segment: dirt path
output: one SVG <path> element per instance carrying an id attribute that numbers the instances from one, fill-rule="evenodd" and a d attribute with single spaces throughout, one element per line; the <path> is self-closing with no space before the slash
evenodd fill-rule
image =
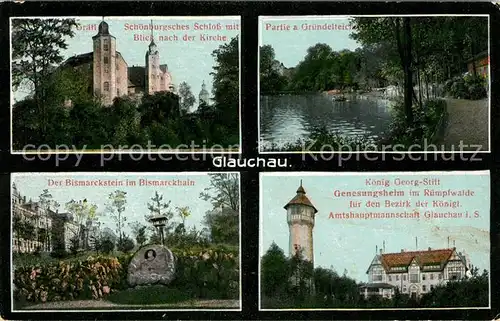
<path id="1" fill-rule="evenodd" d="M 445 151 L 460 151 L 460 143 L 467 145 L 462 148 L 463 151 L 475 151 L 479 149 L 478 144 L 482 146 L 480 150 L 485 151 L 489 150 L 488 142 L 489 130 L 488 99 L 479 100 L 475 101 L 471 100 L 451 99 L 446 99 L 448 114 L 448 120 L 443 140 L 439 145 L 445 145 Z M 439 150 L 443 147 L 439 146 Z"/>
<path id="2" fill-rule="evenodd" d="M 28 306 L 23 308 L 27 310 L 83 310 L 92 309 L 105 310 L 128 309 L 132 310 L 135 309 L 140 310 L 178 308 L 195 308 L 234 309 L 239 308 L 239 300 L 202 300 L 182 302 L 173 304 L 151 305 L 142 305 L 138 306 L 115 304 L 111 302 L 103 300 L 80 300 L 78 301 L 66 301 L 50 302 Z"/>

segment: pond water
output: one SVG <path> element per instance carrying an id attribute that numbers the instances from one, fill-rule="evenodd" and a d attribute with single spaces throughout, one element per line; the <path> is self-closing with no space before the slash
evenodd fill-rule
<path id="1" fill-rule="evenodd" d="M 307 138 L 315 127 L 325 127 L 331 132 L 350 137 L 363 136 L 370 140 L 376 140 L 387 130 L 391 120 L 390 101 L 373 96 L 346 96 L 347 101 L 333 101 L 332 96 L 322 94 L 296 95 L 260 96 L 260 144 L 265 151 L 270 148 L 277 149 L 284 144 L 297 142 L 298 140 Z"/>

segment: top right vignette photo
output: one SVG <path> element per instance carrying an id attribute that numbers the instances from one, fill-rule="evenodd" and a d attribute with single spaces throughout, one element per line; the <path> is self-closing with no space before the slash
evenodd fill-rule
<path id="1" fill-rule="evenodd" d="M 489 15 L 393 15 L 389 16 L 289 16 L 259 17 L 259 153 L 354 153 L 375 152 L 398 153 L 412 152 L 433 153 L 463 153 L 490 152 L 490 74 Z"/>

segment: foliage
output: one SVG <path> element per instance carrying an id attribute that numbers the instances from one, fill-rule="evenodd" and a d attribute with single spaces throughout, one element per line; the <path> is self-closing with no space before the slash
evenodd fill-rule
<path id="1" fill-rule="evenodd" d="M 239 297 L 239 268 L 238 255 L 209 249 L 198 252 L 193 250 L 174 252 L 177 259 L 176 264 L 176 277 L 172 283 L 172 286 L 185 291 L 193 298 L 228 299 L 235 299 Z"/>
<path id="2" fill-rule="evenodd" d="M 191 90 L 191 87 L 186 82 L 182 82 L 179 86 L 178 93 L 179 93 L 180 105 L 180 109 L 182 114 L 185 114 L 189 112 L 192 107 L 193 107 L 196 100 Z"/>
<path id="3" fill-rule="evenodd" d="M 262 308 L 403 308 L 470 307 L 488 306 L 489 288 L 488 272 L 484 271 L 482 275 L 473 272 L 473 278 L 449 282 L 445 285 L 436 287 L 421 297 L 419 301 L 411 300 L 409 296 L 396 290 L 395 295 L 390 299 L 383 298 L 377 295 L 370 296 L 366 299 L 360 295 L 359 287 L 364 283 L 358 283 L 345 274 L 340 276 L 332 269 L 318 267 L 314 269 L 298 255 L 288 259 L 282 250 L 274 242 L 261 259 L 261 276 Z M 311 281 L 314 286 L 314 291 L 310 291 L 311 287 Z"/>
<path id="4" fill-rule="evenodd" d="M 234 173 L 229 174 L 223 173 L 219 173 L 217 174 L 209 174 L 210 178 L 210 186 L 206 188 L 200 195 L 200 197 L 208 201 L 211 201 L 214 207 L 214 208 L 227 207 L 231 208 L 234 212 L 239 212 L 239 192 L 240 188 L 239 175 Z"/>
<path id="5" fill-rule="evenodd" d="M 135 238 L 135 240 L 138 246 L 142 246 L 147 240 L 146 232 L 147 228 L 146 226 L 138 222 L 129 223 L 130 227 L 131 225 L 132 232 Z"/>
<path id="6" fill-rule="evenodd" d="M 240 73 L 239 66 L 239 59 L 240 55 L 239 48 L 239 37 L 233 37 L 229 43 L 220 45 L 219 48 L 213 51 L 212 56 L 215 60 L 215 64 L 212 71 L 213 80 L 212 91 L 216 115 L 221 124 L 226 124 L 226 126 L 221 126 L 226 128 L 227 134 L 232 135 L 239 132 L 239 106 L 240 88 L 239 77 Z"/>
<path id="7" fill-rule="evenodd" d="M 114 250 L 115 246 L 115 244 L 112 239 L 108 237 L 104 237 L 97 240 L 95 245 L 96 251 L 106 254 L 110 254 Z"/>
<path id="8" fill-rule="evenodd" d="M 414 121 L 410 126 L 406 123 L 402 105 L 397 103 L 392 109 L 393 113 L 392 121 L 386 136 L 380 143 L 383 148 L 388 146 L 395 151 L 407 150 L 412 145 L 412 151 L 421 150 L 424 146 L 431 147 L 430 144 L 434 144 L 434 134 L 440 130 L 439 126 L 443 126 L 441 119 L 446 116 L 446 102 L 442 99 L 434 99 L 432 100 L 427 100 L 422 108 L 417 105 L 413 105 L 413 113 L 415 117 Z"/>
<path id="9" fill-rule="evenodd" d="M 88 257 L 85 261 L 69 262 L 61 261 L 57 263 L 27 267 L 19 267 L 14 272 L 14 297 L 16 301 L 43 302 L 52 301 L 85 299 L 99 299 L 103 297 L 113 289 L 116 284 L 120 282 L 119 277 L 119 271 L 122 267 L 116 258 L 98 257 Z"/>
<path id="10" fill-rule="evenodd" d="M 269 44 L 264 46 L 260 47 L 259 63 L 260 63 L 259 74 L 260 72 L 260 80 L 259 84 L 261 93 L 277 92 L 285 90 L 288 85 L 288 79 L 284 76 L 282 76 L 275 66 L 281 64 L 275 58 L 275 53 L 273 48 Z"/>
<path id="11" fill-rule="evenodd" d="M 134 254 L 130 253 L 116 257 L 90 256 L 58 261 L 51 260 L 26 262 L 22 265 L 17 264 L 14 273 L 14 283 L 15 287 L 14 296 L 16 302 L 28 302 L 32 303 L 49 301 L 95 299 L 105 298 L 115 302 L 126 304 L 145 304 L 143 296 L 136 294 L 142 291 L 128 290 L 127 277 L 128 266 Z M 197 299 L 237 299 L 239 295 L 239 259 L 238 249 L 233 247 L 220 245 L 208 248 L 196 247 L 189 249 L 171 249 L 176 259 L 176 277 L 168 288 L 173 289 L 158 292 L 159 297 L 151 302 L 146 300 L 147 304 L 171 302 L 175 301 L 176 293 L 182 293 L 186 296 L 178 296 L 179 300 L 186 298 Z M 173 296 L 172 301 L 165 297 L 168 292 Z"/>
<path id="12" fill-rule="evenodd" d="M 463 77 L 457 77 L 451 80 L 446 83 L 445 88 L 450 95 L 454 98 L 463 99 L 468 99 L 475 100 L 482 99 L 487 97 L 487 91 L 485 85 L 486 80 L 478 75 L 468 74 Z"/>
<path id="13" fill-rule="evenodd" d="M 93 96 L 91 81 L 92 73 L 83 68 L 73 67 L 63 63 L 58 49 L 66 49 L 65 36 L 72 36 L 73 19 L 14 19 L 13 37 L 17 39 L 13 54 L 14 86 L 23 83 L 36 83 L 34 93 L 13 104 L 13 145 L 15 150 L 21 150 L 29 144 L 35 148 L 42 144 L 47 144 L 53 148 L 64 145 L 86 150 L 115 149 L 128 149 L 137 146 L 167 149 L 184 149 L 215 145 L 219 148 L 237 148 L 239 141 L 239 60 L 238 38 L 234 38 L 229 43 L 222 45 L 212 53 L 216 62 L 213 73 L 214 106 L 202 106 L 198 112 L 189 114 L 181 113 L 187 106 L 191 106 L 194 96 L 185 90 L 189 85 L 181 86 L 179 96 L 171 92 L 159 92 L 152 95 L 146 94 L 140 99 L 135 100 L 125 97 L 115 98 L 111 106 L 105 106 Z M 39 55 L 35 73 L 25 55 Z M 49 53 L 51 57 L 44 57 L 43 52 Z M 37 31 L 26 32 L 29 28 Z M 39 31 L 43 25 L 45 31 Z"/>
<path id="14" fill-rule="evenodd" d="M 134 243 L 132 239 L 126 235 L 122 235 L 122 236 L 118 241 L 116 245 L 117 250 L 122 252 L 125 253 L 131 252 L 134 248 Z"/>
<path id="15" fill-rule="evenodd" d="M 121 215 L 125 211 L 125 207 L 127 202 L 126 196 L 127 192 L 117 190 L 108 195 L 108 199 L 109 203 L 107 205 L 107 209 L 110 214 L 110 216 L 114 219 L 116 223 L 117 229 L 116 231 L 119 237 L 119 243 L 121 244 L 122 239 L 123 235 L 122 230 L 126 221 L 126 217 Z"/>
<path id="16" fill-rule="evenodd" d="M 430 292 L 422 296 L 420 303 L 422 306 L 430 308 L 443 307 L 483 307 L 488 306 L 489 298 L 489 278 L 488 271 L 484 270 L 481 275 L 476 275 L 469 279 L 465 279 L 455 282 L 449 282 L 445 285 L 436 287 Z"/>
<path id="17" fill-rule="evenodd" d="M 212 242 L 216 243 L 239 244 L 239 235 L 240 237 L 239 224 L 240 217 L 239 213 L 229 208 L 225 208 L 221 209 L 216 209 L 207 212 L 204 219 L 204 223 L 207 225 L 210 232 Z"/>

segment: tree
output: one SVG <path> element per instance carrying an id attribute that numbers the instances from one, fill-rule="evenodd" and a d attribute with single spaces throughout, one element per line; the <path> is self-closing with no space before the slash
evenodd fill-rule
<path id="1" fill-rule="evenodd" d="M 126 197 L 127 192 L 117 190 L 109 194 L 108 198 L 109 202 L 107 205 L 107 209 L 114 220 L 115 220 L 117 229 L 116 230 L 118 237 L 118 243 L 121 243 L 123 235 L 122 230 L 127 218 L 121 214 L 125 211 L 125 206 L 127 202 Z"/>
<path id="2" fill-rule="evenodd" d="M 122 252 L 127 253 L 133 250 L 134 246 L 135 246 L 133 240 L 128 236 L 124 234 L 123 234 L 121 238 L 119 240 L 117 244 L 117 250 Z"/>
<path id="3" fill-rule="evenodd" d="M 209 229 L 212 242 L 217 243 L 221 243 L 232 244 L 236 245 L 239 244 L 239 237 L 240 233 L 239 228 L 239 213 L 235 211 L 230 208 L 216 208 L 211 211 L 207 212 L 204 218 L 204 223 Z"/>
<path id="4" fill-rule="evenodd" d="M 179 86 L 178 92 L 180 101 L 179 106 L 181 113 L 181 114 L 185 114 L 189 112 L 189 111 L 193 106 L 196 100 L 194 95 L 193 95 L 191 91 L 191 87 L 185 82 L 182 82 Z"/>
<path id="5" fill-rule="evenodd" d="M 239 55 L 239 37 L 233 37 L 229 43 L 220 45 L 218 49 L 214 50 L 212 54 L 215 60 L 215 64 L 212 71 L 213 81 L 212 91 L 215 109 L 219 112 L 219 116 L 221 117 L 221 121 L 233 130 L 238 130 L 239 122 L 238 123 L 239 107 Z"/>
<path id="6" fill-rule="evenodd" d="M 227 207 L 231 208 L 234 211 L 239 213 L 239 209 L 240 205 L 239 200 L 239 191 L 240 187 L 239 180 L 239 175 L 234 173 L 229 174 L 223 173 L 214 174 L 210 173 L 210 186 L 204 189 L 200 196 L 203 199 L 212 202 L 214 208 Z"/>
<path id="7" fill-rule="evenodd" d="M 182 235 L 186 233 L 186 229 L 185 222 L 187 218 L 191 215 L 189 208 L 190 207 L 178 207 L 176 208 L 177 214 L 181 220 L 181 222 L 176 228 L 176 233 Z"/>
<path id="8" fill-rule="evenodd" d="M 286 295 L 287 285 L 289 281 L 288 274 L 288 261 L 282 249 L 278 245 L 273 242 L 265 254 L 261 257 L 261 282 L 263 295 L 272 296 L 279 295 L 281 293 Z"/>
<path id="9" fill-rule="evenodd" d="M 147 227 L 144 225 L 138 222 L 134 222 L 132 223 L 128 223 L 131 228 L 136 241 L 138 246 L 141 247 L 147 241 L 146 234 Z"/>
<path id="10" fill-rule="evenodd" d="M 147 204 L 149 210 L 152 215 L 146 216 L 146 221 L 151 221 L 152 218 L 156 216 L 164 216 L 166 220 L 166 227 L 161 227 L 160 231 L 157 232 L 160 237 L 162 236 L 164 229 L 167 234 L 171 230 L 172 226 L 172 219 L 174 214 L 169 208 L 171 201 L 163 202 L 163 197 L 156 190 L 154 195 L 151 199 L 152 202 Z"/>
<path id="11" fill-rule="evenodd" d="M 53 70 L 53 65 L 61 63 L 63 60 L 60 50 L 67 49 L 66 37 L 74 37 L 74 28 L 77 24 L 74 19 L 12 19 L 12 58 L 13 62 L 12 75 L 13 87 L 15 89 L 22 85 L 30 88 L 41 119 L 41 134 L 44 135 L 48 124 L 46 116 L 46 102 L 44 82 Z"/>
<path id="12" fill-rule="evenodd" d="M 275 55 L 274 48 L 268 44 L 264 46 L 260 47 L 260 56 L 259 54 L 260 62 L 259 74 L 260 80 L 260 89 L 261 93 L 281 91 L 284 90 L 287 85 L 287 78 L 280 74 L 276 67 L 277 66 L 281 65 L 281 63 L 275 59 Z"/>

